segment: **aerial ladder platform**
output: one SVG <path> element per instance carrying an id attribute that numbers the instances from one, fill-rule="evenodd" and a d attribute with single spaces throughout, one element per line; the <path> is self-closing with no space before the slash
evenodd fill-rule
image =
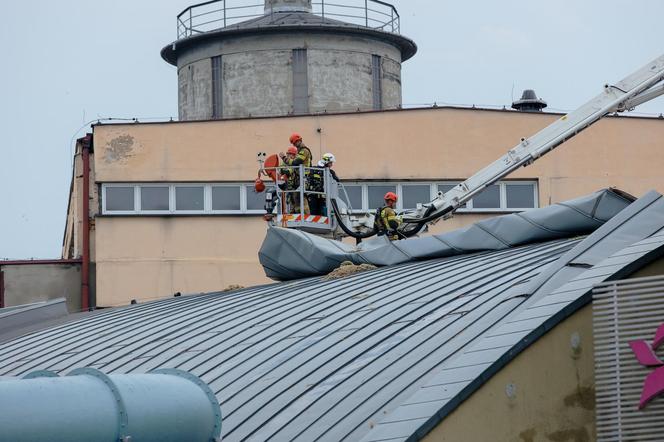
<path id="1" fill-rule="evenodd" d="M 527 166 L 608 115 L 632 110 L 638 106 L 664 94 L 664 54 L 615 84 L 606 84 L 600 94 L 530 137 L 523 138 L 503 156 L 446 192 L 440 192 L 433 201 L 417 205 L 416 209 L 401 212 L 403 222 L 398 230 L 403 238 L 417 235 L 429 224 L 451 216 L 456 210 L 485 189 L 521 167 Z M 268 216 L 273 225 L 299 229 L 336 238 L 350 236 L 360 240 L 376 234 L 373 224 L 373 214 L 357 214 L 339 198 L 339 188 L 343 193 L 343 186 L 330 178 L 325 170 L 325 187 L 323 193 L 329 214 L 328 223 L 321 226 L 307 222 L 301 206 L 299 215 L 286 213 L 286 192 L 294 192 L 279 190 L 273 193 L 281 203 L 269 205 Z M 309 192 L 302 179 L 296 191 L 300 193 L 301 202 Z M 304 168 L 300 166 L 299 175 L 301 179 L 314 168 Z M 262 168 L 263 173 L 272 173 L 278 167 L 278 163 L 269 169 Z M 275 181 L 279 189 L 279 178 L 275 176 Z"/>

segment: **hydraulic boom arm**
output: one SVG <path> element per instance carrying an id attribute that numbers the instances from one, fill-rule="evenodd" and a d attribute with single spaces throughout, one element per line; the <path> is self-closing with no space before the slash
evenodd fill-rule
<path id="1" fill-rule="evenodd" d="M 521 166 L 525 167 L 579 133 L 608 114 L 615 112 L 629 111 L 637 106 L 664 94 L 664 54 L 653 61 L 614 85 L 605 85 L 602 93 L 572 112 L 562 117 L 530 138 L 524 138 L 501 158 L 476 173 L 444 194 L 440 192 L 436 199 L 414 212 L 404 214 L 404 222 L 421 224 L 450 214 L 487 187 L 503 178 Z"/>

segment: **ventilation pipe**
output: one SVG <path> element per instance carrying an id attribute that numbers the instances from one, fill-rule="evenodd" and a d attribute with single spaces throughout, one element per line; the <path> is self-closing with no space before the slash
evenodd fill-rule
<path id="1" fill-rule="evenodd" d="M 528 89 L 523 91 L 521 99 L 513 102 L 511 107 L 517 110 L 525 112 L 541 112 L 543 108 L 547 107 L 547 103 L 543 100 L 537 97 L 535 91 L 531 89 Z"/>
<path id="2" fill-rule="evenodd" d="M 80 442 L 198 442 L 220 442 L 221 424 L 221 413 L 218 401 L 208 386 L 196 376 L 183 371 L 172 369 L 159 369 L 146 374 L 131 374 L 107 375 L 94 368 L 77 369 L 62 377 L 50 371 L 35 371 L 21 379 L 13 378 L 0 380 L 0 440 L 16 442 L 59 441 Z"/>
<path id="3" fill-rule="evenodd" d="M 92 147 L 92 134 L 88 134 L 80 139 L 82 159 L 82 193 L 81 197 L 82 201 L 82 253 L 81 276 L 81 311 L 88 311 L 92 305 L 90 298 L 89 282 L 90 254 L 90 211 L 89 207 L 90 197 L 90 154 Z"/>

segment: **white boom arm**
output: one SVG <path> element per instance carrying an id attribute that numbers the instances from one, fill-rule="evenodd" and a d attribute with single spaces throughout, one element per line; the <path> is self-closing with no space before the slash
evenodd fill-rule
<path id="1" fill-rule="evenodd" d="M 610 113 L 626 111 L 664 94 L 664 84 L 660 84 L 664 79 L 664 54 L 653 61 L 614 85 L 606 85 L 602 93 L 574 111 L 562 117 L 530 138 L 525 138 L 505 155 L 445 193 L 439 192 L 438 197 L 415 213 L 404 215 L 404 222 L 425 222 L 451 213 L 487 187 L 522 166 L 525 167 Z"/>

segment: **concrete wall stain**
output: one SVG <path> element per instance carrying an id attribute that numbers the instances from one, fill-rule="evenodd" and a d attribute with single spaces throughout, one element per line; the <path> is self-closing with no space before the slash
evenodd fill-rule
<path id="1" fill-rule="evenodd" d="M 524 442 L 534 442 L 537 431 L 533 428 L 531 428 L 520 433 L 519 435 L 520 439 Z"/>
<path id="2" fill-rule="evenodd" d="M 127 135 L 121 135 L 111 140 L 107 143 L 107 147 L 104 154 L 104 159 L 106 163 L 110 163 L 117 162 L 132 156 L 134 144 L 134 137 Z"/>
<path id="3" fill-rule="evenodd" d="M 590 437 L 587 430 L 584 428 L 578 428 L 576 429 L 570 429 L 558 431 L 551 433 L 547 434 L 548 439 L 553 442 L 590 442 Z"/>
<path id="4" fill-rule="evenodd" d="M 574 407 L 578 406 L 587 410 L 595 410 L 595 390 L 594 386 L 587 387 L 579 386 L 576 391 L 568 395 L 564 399 L 564 403 L 566 407 Z"/>

